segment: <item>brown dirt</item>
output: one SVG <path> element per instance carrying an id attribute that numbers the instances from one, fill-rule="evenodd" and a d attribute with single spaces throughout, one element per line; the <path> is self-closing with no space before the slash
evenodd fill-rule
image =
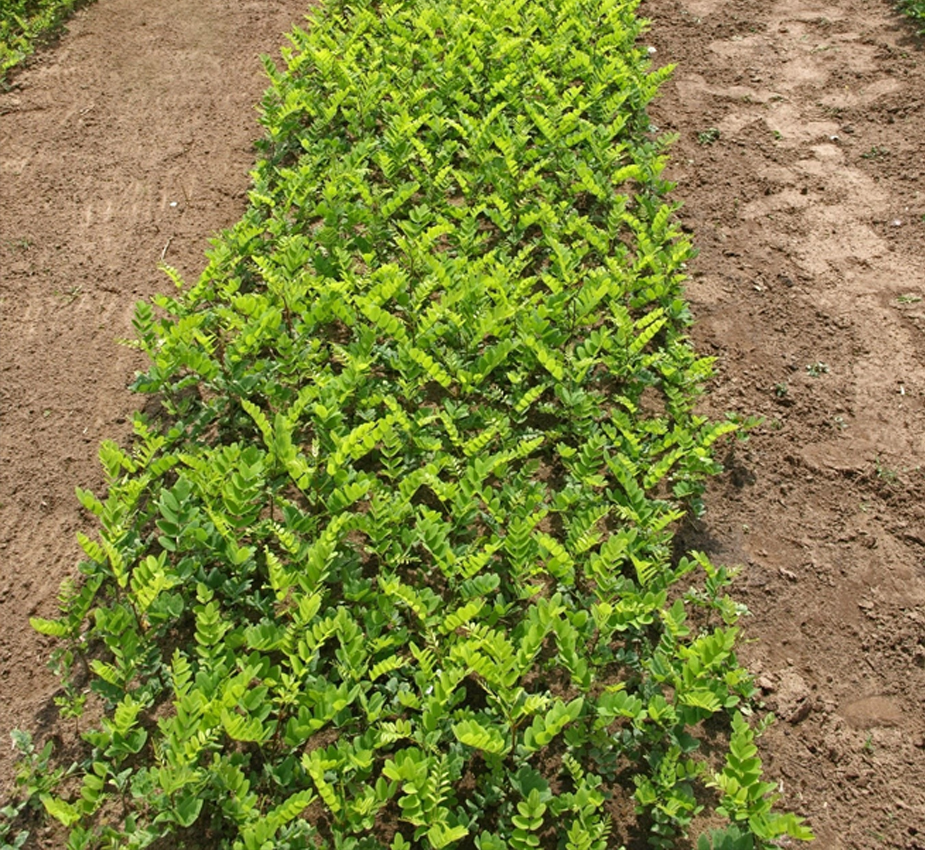
<path id="1" fill-rule="evenodd" d="M 765 736 L 765 760 L 788 805 L 809 818 L 821 848 L 925 848 L 925 505 L 921 501 L 925 432 L 925 46 L 885 0 L 645 0 L 657 59 L 680 64 L 651 115 L 659 128 L 680 133 L 670 171 L 701 254 L 691 266 L 690 290 L 697 347 L 720 358 L 706 413 L 762 414 L 766 422 L 726 458 L 728 472 L 708 492 L 706 518 L 684 532 L 685 541 L 726 564 L 743 565 L 736 593 L 751 609 L 743 651 L 779 720 Z M 305 0 L 102 0 L 79 14 L 59 46 L 18 77 L 19 90 L 0 96 L 0 617 L 0 692 L 5 703 L 0 732 L 19 726 L 47 735 L 56 683 L 43 667 L 48 648 L 26 625 L 29 613 L 51 613 L 59 584 L 78 558 L 73 532 L 88 525 L 72 495 L 75 484 L 99 491 L 102 479 L 94 454 L 101 438 L 124 438 L 135 399 L 124 389 L 141 360 L 112 340 L 129 336 L 133 302 L 168 286 L 156 266 L 162 255 L 191 279 L 200 270 L 207 236 L 241 215 L 256 128 L 252 108 L 264 86 L 255 54 L 274 51 L 280 34 L 301 16 Z M 0 744 L 0 786 L 10 777 L 10 749 Z"/>
<path id="2" fill-rule="evenodd" d="M 884 0 L 647 0 L 655 58 L 679 65 L 651 116 L 661 130 L 680 133 L 670 173 L 701 254 L 692 265 L 688 293 L 697 322 L 692 334 L 700 351 L 718 356 L 718 374 L 703 408 L 715 416 L 727 410 L 766 417 L 763 425 L 727 459 L 727 472 L 707 494 L 708 513 L 685 540 L 722 563 L 742 566 L 736 593 L 751 609 L 743 652 L 779 719 L 765 737 L 765 760 L 788 805 L 808 817 L 822 848 L 925 848 L 925 473 L 925 70 L 925 45 Z"/>
<path id="3" fill-rule="evenodd" d="M 96 456 L 100 440 L 126 438 L 137 401 L 126 389 L 143 359 L 114 340 L 131 337 L 134 302 L 173 286 L 157 266 L 162 258 L 193 280 L 201 269 L 209 236 L 241 217 L 254 156 L 253 141 L 260 133 L 254 108 L 267 84 L 259 54 L 277 55 L 284 35 L 308 10 L 304 0 L 101 0 L 77 14 L 63 40 L 16 77 L 14 91 L 0 95 L 0 559 L 0 696 L 4 705 L 0 727 L 0 788 L 11 776 L 9 729 L 21 727 L 46 734 L 56 682 L 46 668 L 47 646 L 28 626 L 29 614 L 53 614 L 58 587 L 80 557 L 73 533 L 91 528 L 74 498 L 75 485 L 101 492 L 102 474 Z"/>

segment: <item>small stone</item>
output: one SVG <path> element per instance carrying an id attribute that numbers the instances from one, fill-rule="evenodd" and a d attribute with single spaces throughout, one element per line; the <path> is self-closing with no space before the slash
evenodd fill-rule
<path id="1" fill-rule="evenodd" d="M 792 724 L 799 724 L 812 712 L 813 704 L 809 687 L 800 675 L 791 670 L 786 670 L 780 675 L 777 693 L 777 710 L 782 719 Z"/>
<path id="2" fill-rule="evenodd" d="M 808 702 L 804 702 L 797 706 L 787 718 L 786 718 L 788 722 L 794 725 L 799 724 L 808 717 L 812 710 L 813 705 Z"/>

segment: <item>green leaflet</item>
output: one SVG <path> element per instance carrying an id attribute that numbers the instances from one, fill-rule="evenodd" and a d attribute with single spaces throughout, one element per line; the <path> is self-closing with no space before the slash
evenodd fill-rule
<path id="1" fill-rule="evenodd" d="M 503 735 L 497 729 L 489 729 L 479 724 L 476 720 L 470 719 L 454 725 L 453 732 L 456 737 L 461 743 L 486 752 L 496 754 L 502 754 L 508 749 Z"/>

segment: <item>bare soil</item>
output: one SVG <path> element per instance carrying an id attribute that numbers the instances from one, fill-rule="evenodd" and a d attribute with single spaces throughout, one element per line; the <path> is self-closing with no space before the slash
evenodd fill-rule
<path id="1" fill-rule="evenodd" d="M 697 322 L 692 333 L 700 350 L 719 358 L 705 413 L 763 415 L 764 423 L 725 457 L 727 472 L 710 487 L 705 518 L 683 529 L 683 542 L 741 570 L 735 593 L 751 609 L 742 650 L 778 720 L 764 738 L 764 757 L 786 805 L 807 816 L 822 848 L 925 848 L 925 416 L 925 45 L 886 0 L 645 0 L 655 61 L 679 64 L 651 115 L 660 130 L 680 134 L 669 170 L 699 250 L 687 291 Z M 156 267 L 162 259 L 195 279 L 209 236 L 242 213 L 257 127 L 253 111 L 264 85 L 256 54 L 272 52 L 305 10 L 305 0 L 101 0 L 79 14 L 62 42 L 17 77 L 18 89 L 0 96 L 0 630 L 0 732 L 26 727 L 42 738 L 54 730 L 56 682 L 44 667 L 49 647 L 28 626 L 28 615 L 53 613 L 58 586 L 79 559 L 73 532 L 89 527 L 72 493 L 75 485 L 100 491 L 103 479 L 94 455 L 101 439 L 125 439 L 136 400 L 125 388 L 143 362 L 113 339 L 130 337 L 133 303 L 170 286 Z M 12 774 L 9 747 L 0 744 L 0 788 Z"/>

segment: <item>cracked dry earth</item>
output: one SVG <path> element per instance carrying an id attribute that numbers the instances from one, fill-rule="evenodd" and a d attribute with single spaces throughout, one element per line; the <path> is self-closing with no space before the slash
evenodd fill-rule
<path id="1" fill-rule="evenodd" d="M 682 529 L 682 542 L 741 570 L 735 593 L 751 610 L 742 649 L 778 722 L 764 736 L 765 762 L 787 805 L 809 819 L 821 848 L 925 848 L 925 400 L 925 46 L 886 0 L 644 0 L 655 60 L 679 64 L 652 111 L 653 123 L 679 135 L 670 169 L 683 220 L 700 250 L 689 279 L 696 345 L 719 360 L 705 412 L 764 416 L 763 424 L 725 457 L 727 472 L 710 487 L 704 520 Z M 73 532 L 89 528 L 72 493 L 75 485 L 100 491 L 103 479 L 94 456 L 100 439 L 125 439 L 135 399 L 125 390 L 140 359 L 112 340 L 130 336 L 133 303 L 169 285 L 155 267 L 162 258 L 194 279 L 210 236 L 242 213 L 256 127 L 253 109 L 265 84 L 255 55 L 276 52 L 281 36 L 305 12 L 304 0 L 100 0 L 77 15 L 61 43 L 16 78 L 17 88 L 0 96 L 0 680 L 2 732 L 26 727 L 42 739 L 53 733 L 55 681 L 44 668 L 49 646 L 27 626 L 29 614 L 52 615 L 58 586 L 79 558 Z M 0 788 L 12 777 L 11 751 L 0 745 Z"/>

